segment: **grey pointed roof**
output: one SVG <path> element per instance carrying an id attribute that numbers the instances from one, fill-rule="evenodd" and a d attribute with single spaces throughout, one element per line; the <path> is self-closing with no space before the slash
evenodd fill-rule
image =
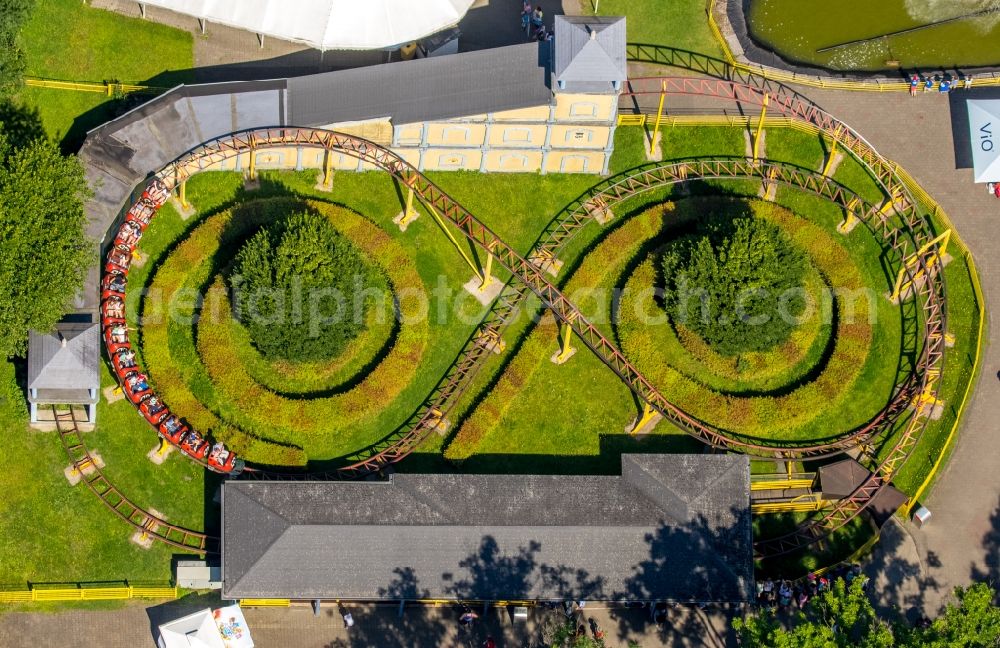
<path id="1" fill-rule="evenodd" d="M 396 474 L 388 481 L 350 482 L 225 482 L 223 489 L 222 569 L 224 598 L 340 598 L 370 600 L 394 598 L 402 591 L 419 592 L 422 598 L 507 600 L 529 599 L 747 600 L 753 587 L 751 532 L 749 510 L 749 463 L 745 456 L 703 455 L 624 455 L 621 476 L 484 475 Z"/>
<path id="2" fill-rule="evenodd" d="M 564 92 L 597 93 L 616 93 L 627 77 L 627 67 L 625 51 L 626 39 L 626 23 L 624 17 L 586 16 L 555 16 L 555 51 L 553 65 L 553 76 L 556 81 L 555 89 Z"/>
<path id="3" fill-rule="evenodd" d="M 99 324 L 89 322 L 60 322 L 52 332 L 43 334 L 31 330 L 29 336 L 28 361 L 28 389 L 79 390 L 99 388 Z"/>

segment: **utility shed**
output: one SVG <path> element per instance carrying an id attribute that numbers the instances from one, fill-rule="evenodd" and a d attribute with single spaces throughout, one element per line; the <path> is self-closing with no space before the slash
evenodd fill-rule
<path id="1" fill-rule="evenodd" d="M 619 476 L 479 475 L 397 474 L 382 482 L 227 481 L 223 485 L 222 575 L 224 599 L 256 598 L 386 600 L 427 598 L 461 600 L 610 600 L 747 601 L 754 595 L 749 499 L 749 460 L 739 455 L 624 455 Z"/>
<path id="2" fill-rule="evenodd" d="M 74 405 L 86 405 L 87 420 L 82 423 L 94 424 L 100 388 L 99 369 L 100 354 L 99 341 L 99 326 L 96 322 L 84 321 L 64 321 L 57 324 L 52 332 L 44 334 L 33 331 L 29 334 L 28 357 L 28 397 L 32 425 L 40 422 L 38 406 L 47 404 Z"/>

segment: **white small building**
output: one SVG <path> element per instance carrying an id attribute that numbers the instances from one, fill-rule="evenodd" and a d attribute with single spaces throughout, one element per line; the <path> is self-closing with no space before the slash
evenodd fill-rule
<path id="1" fill-rule="evenodd" d="M 65 321 L 58 323 L 53 331 L 43 334 L 33 331 L 29 334 L 28 357 L 28 401 L 30 405 L 30 420 L 33 425 L 44 422 L 39 413 L 39 405 L 83 405 L 86 418 L 77 421 L 86 425 L 93 425 L 96 420 L 96 410 L 99 399 L 100 379 L 99 373 L 100 351 L 99 324 L 89 321 Z"/>

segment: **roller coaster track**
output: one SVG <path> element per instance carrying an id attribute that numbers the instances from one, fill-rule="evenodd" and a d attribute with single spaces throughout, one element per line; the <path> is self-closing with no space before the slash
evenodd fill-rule
<path id="1" fill-rule="evenodd" d="M 174 525 L 137 505 L 120 491 L 105 475 L 87 447 L 72 410 L 61 414 L 53 407 L 54 420 L 65 452 L 73 468 L 91 491 L 115 514 L 142 534 L 173 547 L 202 554 L 216 552 L 217 539 L 201 532 Z"/>
<path id="2" fill-rule="evenodd" d="M 491 254 L 529 289 L 540 297 L 544 305 L 578 334 L 583 342 L 603 360 L 641 398 L 684 429 L 691 431 L 711 445 L 730 445 L 731 439 L 699 424 L 668 402 L 589 321 L 544 277 L 539 267 L 523 258 L 413 167 L 391 152 L 360 138 L 315 129 L 295 128 L 271 128 L 235 133 L 204 144 L 163 168 L 157 175 L 171 189 L 189 177 L 226 159 L 261 148 L 286 147 L 322 148 L 345 153 L 386 171 L 419 195 L 424 202 L 437 210 L 475 244 Z M 440 422 L 443 409 L 425 406 L 416 416 L 417 422 L 409 431 L 377 451 L 375 455 L 338 471 L 338 475 L 349 477 L 376 470 L 407 454 Z M 817 180 L 814 173 L 801 170 L 790 173 L 777 164 L 743 161 L 716 161 L 714 175 L 750 177 L 783 182 L 788 178 L 799 178 L 799 186 L 809 186 L 819 193 L 848 196 L 846 190 L 828 179 Z M 438 402 L 452 402 L 487 351 L 482 339 L 474 336 L 473 352 L 463 354 L 436 392 Z M 918 413 L 911 418 L 911 425 L 882 465 L 890 470 L 876 473 L 875 477 L 892 471 L 908 454 L 922 427 L 914 424 L 922 418 Z M 861 213 L 866 221 L 879 220 L 895 248 L 905 253 L 909 245 L 872 204 L 864 204 Z M 935 342 L 924 347 L 924 355 L 937 365 L 943 357 L 943 335 L 931 337 Z M 683 182 L 691 179 L 691 165 L 677 165 L 673 182 Z M 865 496 L 866 483 L 852 500 L 857 506 L 856 515 L 871 498 Z M 940 285 L 937 281 L 914 282 L 915 289 L 923 295 L 933 294 L 929 287 Z M 931 309 L 932 319 L 943 332 L 943 308 Z M 926 266 L 928 260 L 921 256 L 917 268 L 933 278 L 937 273 Z M 509 310 L 515 308 L 520 293 L 516 291 L 506 299 Z M 800 536 L 812 543 L 814 534 Z M 787 551 L 791 540 L 776 551 Z M 927 373 L 921 379 L 927 383 Z"/>

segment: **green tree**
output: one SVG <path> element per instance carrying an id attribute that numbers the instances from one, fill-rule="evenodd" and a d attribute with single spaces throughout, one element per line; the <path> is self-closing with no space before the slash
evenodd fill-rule
<path id="1" fill-rule="evenodd" d="M 72 299 L 83 285 L 86 269 L 94 260 L 94 246 L 85 236 L 84 202 L 88 194 L 82 166 L 75 157 L 63 157 L 53 143 L 44 139 L 36 139 L 21 147 L 11 146 L 0 124 L 0 355 L 7 358 L 24 353 L 29 329 L 48 331 L 70 309 Z"/>
<path id="2" fill-rule="evenodd" d="M 311 212 L 292 215 L 272 227 L 260 230 L 243 245 L 236 257 L 235 271 L 230 280 L 236 296 L 237 315 L 249 332 L 256 347 L 267 357 L 298 361 L 317 360 L 335 356 L 363 329 L 365 301 L 361 292 L 372 286 L 385 287 L 384 280 L 374 272 L 351 243 L 339 233 L 325 217 Z"/>
<path id="3" fill-rule="evenodd" d="M 955 594 L 956 602 L 949 602 L 944 611 L 928 628 L 914 631 L 907 637 L 905 645 L 914 647 L 923 646 L 931 648 L 995 648 L 1000 645 L 1000 609 L 994 604 L 995 592 L 992 588 L 984 583 L 977 583 L 967 589 L 957 588 Z"/>
<path id="4" fill-rule="evenodd" d="M 956 588 L 955 601 L 948 603 L 942 614 L 925 628 L 914 628 L 900 623 L 893 627 L 886 621 L 878 617 L 864 591 L 861 579 L 854 579 L 849 586 L 841 579 L 837 579 L 829 590 L 812 601 L 804 614 L 800 612 L 788 623 L 778 623 L 769 611 L 734 620 L 733 624 L 745 648 L 890 648 L 897 646 L 904 648 L 995 648 L 1000 645 L 1000 609 L 993 603 L 997 592 L 985 583 L 977 583 L 967 589 Z"/>
<path id="5" fill-rule="evenodd" d="M 0 0 L 0 96 L 13 94 L 21 86 L 26 65 L 25 56 L 18 43 L 19 34 L 24 24 L 28 19 L 35 6 L 35 0 Z"/>
<path id="6" fill-rule="evenodd" d="M 863 588 L 863 579 L 855 578 L 849 586 L 844 579 L 836 579 L 829 589 L 811 601 L 806 612 L 797 614 L 788 628 L 778 623 L 769 611 L 742 619 L 734 619 L 734 628 L 740 636 L 743 646 L 750 648 L 890 648 L 895 645 L 894 635 L 889 625 L 878 618 Z"/>
<path id="7" fill-rule="evenodd" d="M 796 325 L 795 318 L 803 308 L 802 282 L 806 267 L 805 257 L 775 225 L 761 219 L 741 217 L 725 223 L 704 225 L 696 234 L 677 239 L 663 252 L 662 265 L 665 306 L 674 323 L 689 327 L 720 353 L 732 356 L 747 352 L 766 350 L 785 340 Z"/>

